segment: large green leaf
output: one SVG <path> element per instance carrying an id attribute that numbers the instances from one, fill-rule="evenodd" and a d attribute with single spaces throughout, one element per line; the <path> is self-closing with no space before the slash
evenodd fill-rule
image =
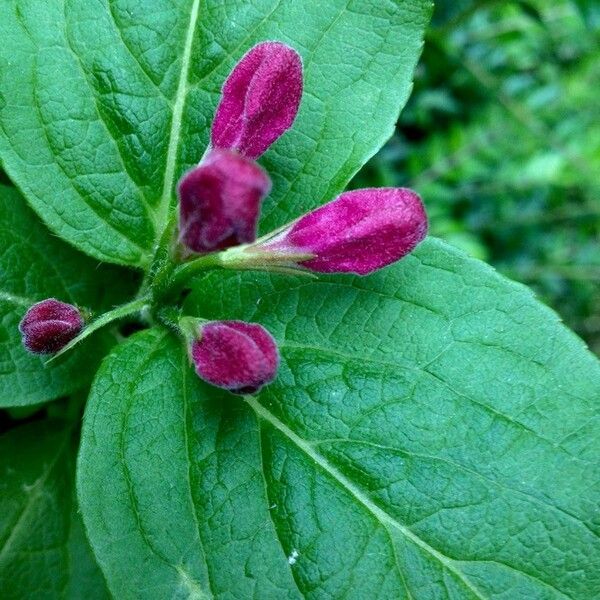
<path id="1" fill-rule="evenodd" d="M 113 352 L 100 369 L 86 410 L 79 464 L 78 483 L 84 520 L 112 592 L 118 598 L 210 597 L 253 598 L 479 598 L 509 599 L 594 598 L 600 594 L 598 485 L 600 369 L 598 362 L 527 289 L 503 279 L 490 268 L 431 238 L 402 263 L 367 278 L 331 277 L 315 282 L 279 276 L 213 273 L 198 283 L 189 304 L 190 311 L 211 318 L 244 318 L 264 323 L 279 341 L 283 359 L 278 379 L 256 398 L 233 397 L 201 383 L 189 366 L 185 350 L 172 334 L 154 329 L 137 335 Z"/>
<path id="2" fill-rule="evenodd" d="M 38 422 L 16 428 L 0 437 L 0 587 L 2 599 L 92 600 L 109 598 L 104 581 L 91 553 L 76 506 L 73 486 L 76 445 L 72 428 L 59 423 Z"/>
<path id="3" fill-rule="evenodd" d="M 137 279 L 136 274 L 119 268 L 102 266 L 59 240 L 46 229 L 15 189 L 0 185 L 0 406 L 15 406 L 39 403 L 59 397 L 81 387 L 90 381 L 100 358 L 109 346 L 107 337 L 102 333 L 96 336 L 69 355 L 45 367 L 46 357 L 36 356 L 27 352 L 22 345 L 18 325 L 28 307 L 35 302 L 50 297 L 98 310 L 104 310 L 119 302 L 134 290 Z"/>
<path id="4" fill-rule="evenodd" d="M 278 39 L 292 44 L 304 57 L 306 91 L 295 127 L 264 159 L 276 182 L 264 224 L 269 227 L 294 214 L 299 201 L 317 204 L 334 195 L 391 134 L 399 108 L 406 100 L 430 9 L 430 0 L 310 0 L 296 1 L 266 0 L 223 2 L 219 0 L 183 0 L 159 3 L 146 0 L 6 0 L 0 4 L 0 155 L 5 167 L 35 209 L 55 232 L 92 255 L 107 261 L 135 265 L 146 265 L 163 230 L 177 177 L 202 157 L 221 84 L 238 58 L 260 39 Z"/>

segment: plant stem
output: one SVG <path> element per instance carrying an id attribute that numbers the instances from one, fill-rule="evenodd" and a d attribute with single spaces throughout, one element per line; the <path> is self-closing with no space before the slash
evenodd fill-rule
<path id="1" fill-rule="evenodd" d="M 114 321 L 141 311 L 150 303 L 150 296 L 145 297 L 136 299 L 128 303 L 115 308 L 103 314 L 86 326 L 81 333 L 70 342 L 45 363 L 47 364 L 66 352 L 82 341 L 97 330 Z"/>
<path id="2" fill-rule="evenodd" d="M 251 245 L 241 245 L 218 252 L 204 255 L 180 265 L 170 272 L 170 278 L 165 281 L 164 293 L 172 296 L 183 289 L 188 281 L 201 272 L 215 267 L 225 269 L 277 272 L 292 275 L 316 276 L 312 273 L 299 267 L 297 263 L 314 258 L 314 254 L 300 253 L 257 252 L 253 250 L 263 238 Z"/>
<path id="3" fill-rule="evenodd" d="M 175 233 L 177 225 L 178 217 L 177 213 L 173 212 L 170 217 L 167 223 L 155 250 L 154 256 L 150 267 L 144 276 L 143 280 L 136 298 L 146 297 L 150 289 L 159 286 L 163 278 L 169 274 L 173 263 L 176 246 Z"/>
<path id="4" fill-rule="evenodd" d="M 215 267 L 225 267 L 222 257 L 222 253 L 214 253 L 201 256 L 195 259 L 185 263 L 176 268 L 172 274 L 168 287 L 169 291 L 175 292 L 180 290 L 191 278 L 205 270 Z"/>

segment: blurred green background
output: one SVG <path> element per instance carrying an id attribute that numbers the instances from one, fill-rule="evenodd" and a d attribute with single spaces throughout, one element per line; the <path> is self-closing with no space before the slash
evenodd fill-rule
<path id="1" fill-rule="evenodd" d="M 596 353 L 600 354 L 600 1 L 561 0 L 499 1 L 438 0 L 433 25 L 427 35 L 424 53 L 416 74 L 414 93 L 399 120 L 396 134 L 384 149 L 356 176 L 352 187 L 402 185 L 416 189 L 425 200 L 430 218 L 431 233 L 494 265 L 499 271 L 532 287 L 541 299 L 556 310 Z"/>

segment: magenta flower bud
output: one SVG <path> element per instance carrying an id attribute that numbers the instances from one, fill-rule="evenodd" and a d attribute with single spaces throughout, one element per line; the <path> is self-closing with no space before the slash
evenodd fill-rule
<path id="1" fill-rule="evenodd" d="M 270 191 L 271 183 L 269 176 L 257 163 L 232 151 L 222 150 L 212 150 L 200 164 L 185 175 L 179 183 L 180 211 L 179 225 L 180 241 L 193 251 L 200 253 L 208 252 L 250 242 L 256 240 L 256 232 L 261 202 Z"/>
<path id="2" fill-rule="evenodd" d="M 50 298 L 37 303 L 29 308 L 19 325 L 19 329 L 23 337 L 23 344 L 31 353 L 44 354 L 57 352 L 79 334 L 84 325 L 84 320 L 79 310 L 75 306 Z"/>
<path id="3" fill-rule="evenodd" d="M 197 340 L 192 341 L 191 354 L 197 374 L 207 382 L 237 394 L 251 394 L 256 392 L 264 385 L 272 381 L 275 377 L 279 362 L 279 355 L 276 343 L 268 331 L 259 324 L 233 321 L 213 321 L 201 325 Z"/>
<path id="4" fill-rule="evenodd" d="M 308 260 L 296 261 L 301 266 L 312 271 L 325 273 L 348 272 L 364 275 L 395 262 L 413 250 L 418 243 L 424 239 L 427 231 L 427 217 L 421 200 L 415 192 L 404 188 L 370 188 L 345 193 L 327 204 L 303 216 L 273 238 L 258 246 L 257 250 L 275 253 L 283 259 L 288 254 L 294 262 L 294 255 L 313 255 Z"/>
<path id="5" fill-rule="evenodd" d="M 266 151 L 294 122 L 301 99 L 303 83 L 301 58 L 295 50 L 285 44 L 277 42 L 263 42 L 253 47 L 236 65 L 223 86 L 221 101 L 217 108 L 211 132 L 211 141 L 214 148 L 234 149 L 250 158 L 256 159 Z"/>

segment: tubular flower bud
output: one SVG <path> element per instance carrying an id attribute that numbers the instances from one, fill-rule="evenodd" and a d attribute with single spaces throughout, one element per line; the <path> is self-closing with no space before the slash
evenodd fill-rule
<path id="1" fill-rule="evenodd" d="M 50 298 L 37 303 L 29 308 L 19 325 L 19 329 L 22 335 L 24 345 L 30 352 L 38 354 L 56 353 L 79 334 L 84 325 L 84 320 L 79 310 L 75 306 Z"/>
<path id="2" fill-rule="evenodd" d="M 421 200 L 415 192 L 404 188 L 370 188 L 345 193 L 329 203 L 303 216 L 272 238 L 255 247 L 256 251 L 272 253 L 283 261 L 287 255 L 292 262 L 311 271 L 324 273 L 347 272 L 365 275 L 397 261 L 413 250 L 419 242 L 423 240 L 427 231 L 427 217 Z M 299 261 L 292 257 L 300 255 L 311 255 L 310 259 Z"/>
<path id="3" fill-rule="evenodd" d="M 256 237 L 256 232 L 261 202 L 270 191 L 271 181 L 267 174 L 257 163 L 232 151 L 224 150 L 213 150 L 199 165 L 185 175 L 179 183 L 180 210 L 179 223 L 179 231 L 180 241 L 193 251 L 200 253 L 208 252 L 254 241 Z"/>
<path id="4" fill-rule="evenodd" d="M 191 356 L 198 376 L 211 384 L 238 394 L 251 394 L 256 392 L 264 385 L 270 382 L 275 378 L 279 362 L 279 355 L 276 343 L 268 331 L 258 324 L 239 321 L 211 321 L 200 326 L 198 336 L 191 344 Z"/>
<path id="5" fill-rule="evenodd" d="M 266 151 L 294 122 L 301 99 L 303 83 L 302 78 L 302 62 L 298 53 L 290 47 L 280 42 L 263 42 L 253 47 L 236 65 L 223 86 L 221 100 L 217 108 L 211 131 L 211 141 L 214 148 L 234 149 L 250 158 L 256 159 Z"/>

